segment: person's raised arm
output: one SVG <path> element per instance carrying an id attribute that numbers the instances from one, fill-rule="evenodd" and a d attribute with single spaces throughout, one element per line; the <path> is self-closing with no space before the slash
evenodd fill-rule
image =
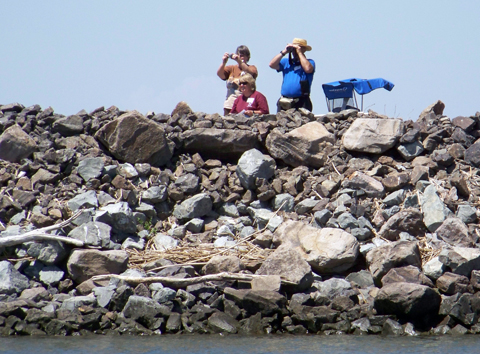
<path id="1" fill-rule="evenodd" d="M 225 76 L 225 67 L 229 57 L 229 53 L 227 52 L 223 55 L 222 59 L 222 63 L 218 69 L 217 71 L 217 75 L 220 79 L 225 80 L 228 78 L 226 77 Z"/>
<path id="2" fill-rule="evenodd" d="M 258 72 L 255 66 L 251 65 L 249 65 L 243 61 L 242 60 L 239 55 L 235 54 L 233 54 L 232 59 L 237 61 L 239 68 L 246 73 L 250 74 L 251 76 L 255 78 L 258 76 Z"/>
<path id="3" fill-rule="evenodd" d="M 280 67 L 279 66 L 280 62 L 284 55 L 288 53 L 288 48 L 292 46 L 293 45 L 289 43 L 282 51 L 273 57 L 273 58 L 269 64 L 269 67 L 273 69 L 278 71 Z"/>
<path id="4" fill-rule="evenodd" d="M 296 49 L 296 51 L 300 61 L 300 63 L 303 69 L 306 73 L 311 73 L 314 71 L 314 67 L 306 57 L 300 46 L 299 45 Z"/>

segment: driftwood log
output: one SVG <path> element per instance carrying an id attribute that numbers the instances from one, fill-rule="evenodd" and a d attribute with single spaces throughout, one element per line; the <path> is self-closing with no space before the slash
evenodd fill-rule
<path id="1" fill-rule="evenodd" d="M 178 289 L 181 288 L 185 288 L 190 285 L 211 281 L 233 281 L 237 280 L 249 282 L 256 278 L 266 277 L 263 275 L 257 275 L 223 272 L 221 273 L 201 276 L 190 278 L 162 277 L 133 277 L 110 274 L 93 276 L 91 280 L 95 282 L 104 281 L 113 278 L 121 280 L 133 285 L 137 285 L 141 283 L 161 283 L 166 286 Z M 281 279 L 281 285 L 287 285 L 294 286 L 299 284 Z"/>
<path id="2" fill-rule="evenodd" d="M 19 244 L 32 241 L 58 241 L 74 245 L 75 246 L 80 247 L 84 245 L 82 241 L 68 237 L 48 234 L 47 232 L 59 229 L 64 227 L 68 225 L 76 218 L 80 215 L 82 211 L 78 211 L 68 219 L 60 223 L 35 230 L 30 231 L 19 235 L 7 236 L 0 238 L 0 248 L 3 247 L 13 246 Z"/>

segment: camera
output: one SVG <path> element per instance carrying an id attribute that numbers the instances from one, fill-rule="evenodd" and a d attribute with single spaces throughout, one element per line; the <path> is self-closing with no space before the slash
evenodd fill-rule
<path id="1" fill-rule="evenodd" d="M 234 55 L 236 55 L 232 53 L 229 55 L 229 56 L 232 60 Z"/>

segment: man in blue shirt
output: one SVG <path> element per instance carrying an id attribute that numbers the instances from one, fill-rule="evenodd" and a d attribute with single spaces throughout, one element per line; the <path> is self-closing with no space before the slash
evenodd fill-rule
<path id="1" fill-rule="evenodd" d="M 281 91 L 281 97 L 277 103 L 277 111 L 286 110 L 293 108 L 304 108 L 312 112 L 313 106 L 310 97 L 310 91 L 315 69 L 315 62 L 311 59 L 307 59 L 305 55 L 306 51 L 313 49 L 308 45 L 306 40 L 298 38 L 294 38 L 294 40 L 290 43 L 272 59 L 269 65 L 271 68 L 283 73 L 283 81 Z M 288 53 L 288 58 L 283 57 Z"/>

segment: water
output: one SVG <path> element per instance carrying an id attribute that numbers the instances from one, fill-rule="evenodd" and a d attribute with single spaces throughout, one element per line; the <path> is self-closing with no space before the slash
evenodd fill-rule
<path id="1" fill-rule="evenodd" d="M 407 353 L 435 353 L 462 354 L 479 352 L 480 336 L 404 337 L 358 336 L 274 336 L 252 337 L 211 335 L 207 336 L 190 336 L 186 335 L 176 336 L 167 335 L 146 337 L 124 336 L 58 337 L 0 337 L 0 353 L 11 354 L 17 353 L 54 354 L 126 354 L 130 353 L 149 354 L 159 353 L 164 354 L 218 354 L 273 353 L 277 354 L 342 353 L 368 354 Z"/>

